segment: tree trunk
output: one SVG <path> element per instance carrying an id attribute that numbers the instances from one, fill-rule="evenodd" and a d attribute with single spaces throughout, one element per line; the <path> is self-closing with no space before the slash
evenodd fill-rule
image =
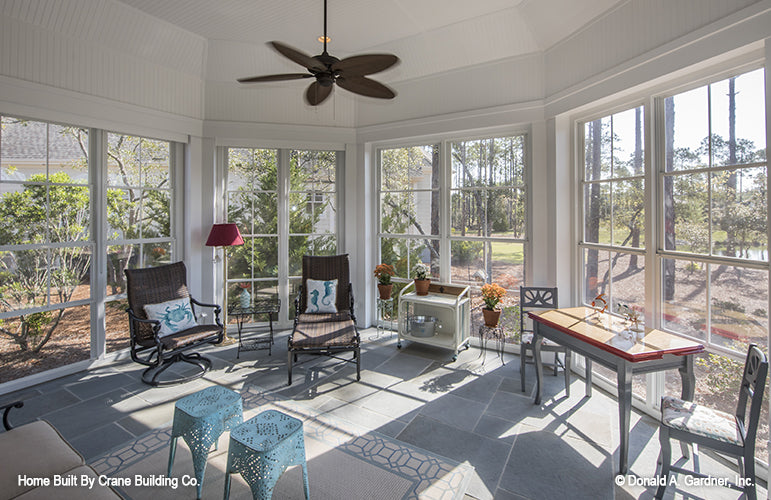
<path id="1" fill-rule="evenodd" d="M 643 172 L 643 154 L 642 131 L 642 108 L 638 106 L 635 110 L 635 145 L 633 165 L 633 175 L 641 175 Z M 640 225 L 635 221 L 631 230 L 631 246 L 638 249 L 640 245 Z M 631 271 L 638 269 L 638 256 L 635 254 L 631 254 L 628 269 Z"/>
<path id="2" fill-rule="evenodd" d="M 595 243 L 599 241 L 600 211 L 600 196 L 601 192 L 599 183 L 594 183 L 590 185 L 588 220 L 585 223 L 586 241 Z M 599 180 L 601 176 L 601 143 L 602 139 L 601 128 L 601 120 L 596 120 L 590 123 L 590 132 L 591 142 L 587 152 L 587 165 L 591 170 L 591 176 L 588 180 Z M 586 275 L 587 299 L 593 298 L 597 295 L 598 287 L 598 249 L 587 249 Z"/>
<path id="3" fill-rule="evenodd" d="M 676 250 L 675 229 L 674 196 L 673 178 L 668 176 L 664 178 L 664 192 L 665 250 Z M 665 99 L 665 171 L 670 172 L 674 170 L 674 124 L 675 114 L 674 99 L 670 97 Z M 663 277 L 664 301 L 670 301 L 674 298 L 675 290 L 675 261 L 671 259 L 663 259 Z"/>
<path id="4" fill-rule="evenodd" d="M 726 184 L 727 192 L 725 201 L 726 205 L 723 210 L 724 218 L 722 226 L 726 233 L 726 256 L 736 257 L 736 223 L 730 215 L 734 213 L 736 205 L 736 197 L 737 175 L 735 170 L 729 172 Z M 728 80 L 729 87 L 728 98 L 729 102 L 728 117 L 729 134 L 728 147 L 728 163 L 735 166 L 737 162 L 736 128 L 735 77 Z"/>

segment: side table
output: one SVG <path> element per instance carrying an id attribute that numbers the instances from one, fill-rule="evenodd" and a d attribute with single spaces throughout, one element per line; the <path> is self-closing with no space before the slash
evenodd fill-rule
<path id="1" fill-rule="evenodd" d="M 230 430 L 243 423 L 242 398 L 238 393 L 220 386 L 215 385 L 184 397 L 176 402 L 173 421 L 167 476 L 171 477 L 178 437 L 182 437 L 188 445 L 192 453 L 195 476 L 197 480 L 197 498 L 200 499 L 208 454 L 212 444 L 216 444 L 221 434 L 226 430 Z"/>
<path id="2" fill-rule="evenodd" d="M 280 300 L 271 298 L 256 298 L 253 304 L 246 308 L 235 306 L 228 309 L 228 316 L 233 316 L 236 320 L 238 335 L 238 342 L 237 359 L 240 359 L 240 351 L 246 351 L 268 349 L 271 356 L 272 354 L 272 346 L 274 342 L 274 335 L 272 323 L 275 315 L 277 320 L 277 315 L 280 309 Z M 269 324 L 269 335 L 264 334 L 268 332 L 259 332 L 255 327 L 244 327 L 246 320 L 256 315 L 262 315 L 264 314 L 268 316 Z M 250 333 L 260 333 L 262 334 L 245 340 L 243 336 Z"/>
<path id="3" fill-rule="evenodd" d="M 502 326 L 491 327 L 484 324 L 481 324 L 479 328 L 479 334 L 482 347 L 486 357 L 486 343 L 488 338 L 493 338 L 496 340 L 499 354 L 502 364 L 505 365 L 504 356 L 505 335 Z"/>
<path id="4" fill-rule="evenodd" d="M 376 300 L 377 302 L 376 321 L 377 335 L 373 338 L 379 338 L 381 334 L 385 335 L 386 327 L 386 322 L 394 322 L 393 311 L 394 300 L 393 297 L 386 299 L 382 299 L 378 297 Z M 387 328 L 391 335 L 393 335 L 393 329 Z"/>
<path id="5" fill-rule="evenodd" d="M 270 499 L 277 481 L 287 468 L 294 465 L 302 465 L 305 499 L 309 500 L 309 488 L 302 421 L 276 410 L 266 410 L 234 429 L 230 436 L 224 491 L 224 500 L 229 499 L 231 480 L 231 474 L 240 473 L 250 487 L 254 499 Z"/>

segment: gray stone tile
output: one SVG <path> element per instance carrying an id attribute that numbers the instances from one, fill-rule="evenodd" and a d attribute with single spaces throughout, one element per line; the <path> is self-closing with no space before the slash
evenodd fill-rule
<path id="1" fill-rule="evenodd" d="M 377 367 L 377 371 L 381 373 L 405 380 L 415 378 L 426 370 L 432 364 L 432 360 L 428 360 L 418 356 L 408 354 L 404 352 L 392 357 Z"/>
<path id="2" fill-rule="evenodd" d="M 82 378 L 77 382 L 65 385 L 65 388 L 74 394 L 82 400 L 86 400 L 129 385 L 133 384 L 137 381 L 129 375 L 118 371 L 101 369 L 93 372 Z"/>
<path id="3" fill-rule="evenodd" d="M 504 379 L 494 373 L 483 376 L 476 376 L 469 382 L 453 390 L 451 395 L 486 404 L 490 402 Z"/>
<path id="4" fill-rule="evenodd" d="M 333 398 L 329 398 L 325 403 L 317 408 L 322 412 L 335 417 L 358 425 L 368 430 L 380 432 L 380 428 L 385 427 L 394 420 L 391 417 L 360 407 Z"/>
<path id="5" fill-rule="evenodd" d="M 512 450 L 512 458 L 503 472 L 499 487 L 511 492 L 531 498 L 609 499 L 613 498 L 613 457 L 605 450 L 585 441 L 557 436 L 553 433 L 523 426 L 522 432 L 518 435 Z"/>
<path id="6" fill-rule="evenodd" d="M 131 433 L 135 436 L 140 436 L 146 433 L 160 428 L 172 422 L 174 411 L 175 402 L 162 403 L 162 404 L 151 406 L 132 412 L 127 416 L 117 421 L 120 426 Z"/>
<path id="7" fill-rule="evenodd" d="M 413 419 L 424 403 L 422 400 L 394 393 L 387 390 L 383 390 L 365 398 L 357 403 L 356 405 L 367 409 L 404 422 L 408 422 Z"/>
<path id="8" fill-rule="evenodd" d="M 73 447 L 88 461 L 132 439 L 134 436 L 120 426 L 114 423 L 95 429 L 69 441 Z"/>
<path id="9" fill-rule="evenodd" d="M 121 389 L 117 389 L 113 391 L 48 414 L 45 419 L 52 423 L 66 439 L 71 440 L 95 429 L 117 421 L 123 418 L 128 414 L 148 406 L 147 402 Z"/>
<path id="10" fill-rule="evenodd" d="M 420 410 L 419 414 L 439 421 L 455 427 L 459 430 L 472 428 L 476 425 L 486 408 L 485 404 L 448 394 L 425 404 Z"/>
<path id="11" fill-rule="evenodd" d="M 491 492 L 497 490 L 498 482 L 511 450 L 511 444 L 491 439 L 468 431 L 462 431 L 454 427 L 419 414 L 397 437 L 400 440 L 461 462 L 466 461 L 474 467 L 484 486 L 480 485 L 476 488 L 480 491 L 486 490 Z M 471 496 L 476 496 L 470 491 Z"/>
<path id="12" fill-rule="evenodd" d="M 473 429 L 474 433 L 485 436 L 489 438 L 494 439 L 513 444 L 516 438 L 518 432 L 519 424 L 511 421 L 487 414 L 483 414 Z"/>
<path id="13" fill-rule="evenodd" d="M 13 408 L 9 414 L 9 419 L 12 426 L 17 426 L 34 421 L 40 418 L 46 418 L 46 415 L 59 409 L 68 407 L 81 401 L 76 396 L 64 389 L 60 389 L 42 394 L 36 391 L 28 393 L 31 396 L 37 393 L 37 395 L 23 400 L 24 404 L 22 408 Z"/>
<path id="14" fill-rule="evenodd" d="M 498 488 L 495 493 L 494 499 L 499 500 L 532 500 L 527 497 L 510 492 L 505 490 L 501 488 Z"/>

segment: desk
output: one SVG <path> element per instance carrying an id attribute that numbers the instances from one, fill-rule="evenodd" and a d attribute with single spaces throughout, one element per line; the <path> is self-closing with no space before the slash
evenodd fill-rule
<path id="1" fill-rule="evenodd" d="M 272 355 L 272 346 L 274 342 L 273 325 L 273 317 L 280 311 L 280 300 L 271 298 L 255 298 L 253 304 L 246 308 L 238 307 L 233 307 L 228 309 L 228 315 L 236 318 L 238 334 L 238 342 L 237 359 L 240 359 L 240 352 L 252 350 L 269 349 L 269 355 Z M 242 339 L 243 335 L 249 333 L 255 333 L 259 331 L 254 328 L 245 329 L 244 324 L 245 320 L 253 316 L 267 314 L 269 322 L 269 335 L 262 335 L 248 339 Z"/>
<path id="2" fill-rule="evenodd" d="M 605 313 L 600 313 L 589 307 L 577 307 L 528 313 L 534 323 L 534 335 L 533 342 L 537 381 L 535 404 L 541 403 L 542 378 L 541 345 L 544 337 L 586 357 L 586 395 L 591 397 L 591 366 L 592 360 L 617 372 L 617 387 L 619 406 L 620 445 L 619 452 L 619 474 L 625 474 L 628 469 L 628 452 L 632 394 L 632 375 L 678 368 L 682 381 L 682 400 L 693 400 L 695 381 L 693 356 L 703 351 L 704 345 L 660 330 L 646 329 L 642 340 L 635 342 L 621 335 L 626 329 L 624 319 Z"/>

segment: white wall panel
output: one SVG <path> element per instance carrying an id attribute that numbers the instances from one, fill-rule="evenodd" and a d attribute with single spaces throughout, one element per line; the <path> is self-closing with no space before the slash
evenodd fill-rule
<path id="1" fill-rule="evenodd" d="M 545 71 L 546 95 L 552 95 L 654 49 L 755 3 L 762 3 L 755 0 L 631 0 L 610 11 L 580 31 L 557 44 L 545 52 Z"/>
<path id="2" fill-rule="evenodd" d="M 102 45 L 68 36 L 8 16 L 0 16 L 0 31 L 2 35 L 2 57 L 0 61 L 0 75 L 60 88 L 198 119 L 202 118 L 202 80 L 199 76 L 143 58 L 131 52 L 120 51 L 108 45 Z"/>

